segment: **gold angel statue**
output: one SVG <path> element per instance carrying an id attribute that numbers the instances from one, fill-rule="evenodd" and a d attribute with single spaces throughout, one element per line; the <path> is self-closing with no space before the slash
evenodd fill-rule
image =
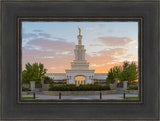
<path id="1" fill-rule="evenodd" d="M 79 31 L 79 35 L 81 35 L 81 29 L 79 28 L 78 27 Z"/>

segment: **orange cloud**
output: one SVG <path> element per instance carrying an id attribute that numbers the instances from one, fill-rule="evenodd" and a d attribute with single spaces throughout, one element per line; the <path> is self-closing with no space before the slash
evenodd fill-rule
<path id="1" fill-rule="evenodd" d="M 100 37 L 95 40 L 97 40 L 101 42 L 102 42 L 108 46 L 122 46 L 130 44 L 134 42 L 134 40 L 132 40 L 126 37 Z"/>

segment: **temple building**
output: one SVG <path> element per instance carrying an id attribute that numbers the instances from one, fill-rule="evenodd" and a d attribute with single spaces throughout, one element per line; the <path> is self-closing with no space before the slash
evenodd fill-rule
<path id="1" fill-rule="evenodd" d="M 78 85 L 83 84 L 92 84 L 97 83 L 101 84 L 105 83 L 107 77 L 107 73 L 95 73 L 94 74 L 95 70 L 90 70 L 89 67 L 89 63 L 85 58 L 85 54 L 86 50 L 82 44 L 82 39 L 81 30 L 79 27 L 79 35 L 77 36 L 78 40 L 78 45 L 76 45 L 74 50 L 75 58 L 71 64 L 71 69 L 66 69 L 65 72 L 67 73 L 47 73 L 46 75 L 54 79 L 55 82 L 64 82 L 64 81 L 68 84 L 74 84 Z"/>

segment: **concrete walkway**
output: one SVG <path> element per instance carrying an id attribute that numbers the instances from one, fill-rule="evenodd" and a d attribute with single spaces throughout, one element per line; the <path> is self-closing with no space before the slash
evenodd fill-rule
<path id="1" fill-rule="evenodd" d="M 87 100 L 100 99 L 100 95 L 76 95 L 72 96 L 74 95 L 67 96 L 63 96 L 62 94 L 61 99 L 63 100 L 64 99 L 79 100 L 79 99 L 83 100 Z M 102 95 L 102 99 L 106 99 L 104 100 L 109 99 L 115 99 L 116 100 L 123 99 L 123 94 L 110 94 L 106 95 Z M 38 94 L 35 96 L 39 98 L 36 99 L 44 99 L 42 100 L 48 99 L 52 99 L 59 100 L 59 96 L 47 95 Z M 126 97 L 136 97 L 139 95 L 137 94 L 126 94 Z M 22 95 L 22 97 L 33 97 L 33 95 Z"/>

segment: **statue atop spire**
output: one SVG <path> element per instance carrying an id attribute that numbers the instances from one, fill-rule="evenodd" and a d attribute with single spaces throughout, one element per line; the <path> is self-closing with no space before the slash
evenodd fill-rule
<path id="1" fill-rule="evenodd" d="M 81 35 L 81 30 L 82 29 L 78 28 L 79 32 L 79 35 Z"/>
<path id="2" fill-rule="evenodd" d="M 78 37 L 77 35 L 78 41 L 78 45 L 81 45 L 82 44 L 81 40 L 82 41 L 81 29 L 82 28 L 78 27 L 79 33 Z"/>

